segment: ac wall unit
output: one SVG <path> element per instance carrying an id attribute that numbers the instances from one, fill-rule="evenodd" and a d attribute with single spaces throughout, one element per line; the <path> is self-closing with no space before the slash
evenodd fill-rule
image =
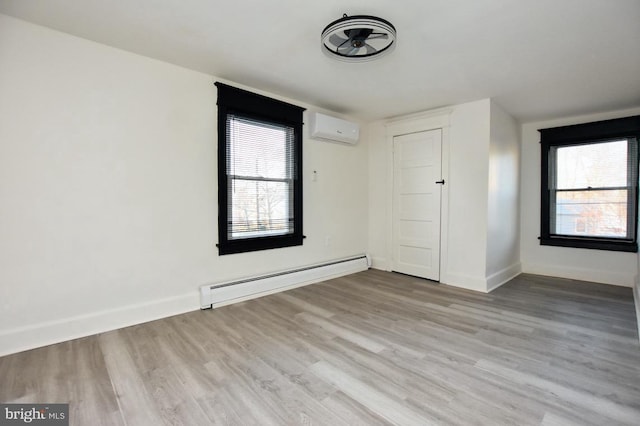
<path id="1" fill-rule="evenodd" d="M 358 124 L 316 112 L 311 114 L 310 121 L 310 134 L 312 138 L 317 139 L 340 142 L 354 145 L 358 142 L 359 136 L 359 126 Z"/>

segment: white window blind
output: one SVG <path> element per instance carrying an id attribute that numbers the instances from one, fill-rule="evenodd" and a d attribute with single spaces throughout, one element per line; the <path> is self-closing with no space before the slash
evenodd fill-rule
<path id="1" fill-rule="evenodd" d="M 228 204 L 228 240 L 274 235 L 285 235 L 294 233 L 293 184 L 295 174 L 294 151 L 294 129 L 291 127 L 243 117 L 233 114 L 227 114 L 227 160 L 228 191 L 230 198 Z"/>

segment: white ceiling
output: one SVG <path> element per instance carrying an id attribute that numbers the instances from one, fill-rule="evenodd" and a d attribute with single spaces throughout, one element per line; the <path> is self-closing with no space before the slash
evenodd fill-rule
<path id="1" fill-rule="evenodd" d="M 324 0 L 320 1 L 276 0 L 0 0 L 0 12 L 105 44 L 200 71 L 253 87 L 367 120 L 379 119 L 489 97 L 493 98 L 522 122 L 640 105 L 640 0 Z M 397 48 L 391 54 L 373 62 L 354 64 L 335 61 L 320 52 L 320 33 L 324 27 L 344 13 L 375 15 L 393 22 L 398 34 Z"/>

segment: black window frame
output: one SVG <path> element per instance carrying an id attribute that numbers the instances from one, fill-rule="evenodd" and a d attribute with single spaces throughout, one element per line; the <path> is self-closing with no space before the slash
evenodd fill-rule
<path id="1" fill-rule="evenodd" d="M 575 125 L 543 129 L 539 129 L 541 136 L 541 194 L 540 245 L 628 252 L 638 252 L 637 236 L 638 232 L 638 144 L 640 140 L 640 116 L 627 117 Z M 553 168 L 549 163 L 554 159 L 551 153 L 552 148 L 600 143 L 621 139 L 634 139 L 636 145 L 634 154 L 635 158 L 629 159 L 629 165 L 635 168 L 635 177 L 629 189 L 629 193 L 628 224 L 633 225 L 633 238 L 628 239 L 587 236 L 570 236 L 551 233 L 552 193 L 550 172 Z"/>
<path id="2" fill-rule="evenodd" d="M 219 255 L 224 255 L 303 245 L 303 191 L 302 170 L 303 164 L 302 146 L 303 116 L 304 108 L 271 98 L 234 87 L 220 82 L 215 82 L 218 93 L 218 127 L 218 243 Z M 293 232 L 285 235 L 272 235 L 233 239 L 229 239 L 229 184 L 227 164 L 227 152 L 228 148 L 227 131 L 227 118 L 229 114 L 248 119 L 262 122 L 267 124 L 293 128 L 294 133 L 293 154 Z"/>

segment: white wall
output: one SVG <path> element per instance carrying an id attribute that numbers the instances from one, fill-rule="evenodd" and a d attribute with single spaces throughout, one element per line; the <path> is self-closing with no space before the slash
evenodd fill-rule
<path id="1" fill-rule="evenodd" d="M 540 138 L 538 129 L 555 127 L 623 117 L 640 114 L 640 108 L 618 111 L 582 116 L 561 118 L 547 121 L 522 124 L 522 146 L 521 165 L 522 169 L 521 192 L 521 259 L 523 272 L 632 287 L 638 270 L 637 254 L 631 253 L 547 246 L 540 246 L 538 239 L 540 232 Z"/>
<path id="2" fill-rule="evenodd" d="M 354 147 L 308 140 L 305 129 L 304 152 L 304 232 L 307 237 L 303 246 L 219 257 L 217 253 L 216 114 L 215 77 L 181 68 L 0 15 L 0 248 L 0 355 L 199 308 L 198 285 L 297 267 L 367 251 L 367 147 L 362 143 Z M 312 171 L 317 170 L 317 182 L 311 182 Z M 313 107 L 285 99 L 308 108 Z"/>
<path id="3" fill-rule="evenodd" d="M 489 290 L 520 273 L 521 269 L 519 253 L 520 243 L 520 214 L 519 210 L 520 158 L 519 124 L 497 104 L 492 100 L 491 105 L 489 161 L 487 251 L 487 284 Z"/>
<path id="4" fill-rule="evenodd" d="M 447 241 L 443 245 L 446 249 L 444 262 L 441 272 L 441 282 L 466 288 L 482 291 L 486 290 L 487 219 L 488 209 L 487 189 L 489 168 L 490 108 L 490 99 L 486 99 L 454 106 L 451 116 L 451 121 L 449 145 L 449 173 L 446 185 L 449 193 Z"/>
<path id="5" fill-rule="evenodd" d="M 389 160 L 384 121 L 376 121 L 363 126 L 361 133 L 361 138 L 368 146 L 368 163 L 369 167 L 368 176 L 368 252 L 372 259 L 372 267 L 387 271 L 390 267 L 388 253 L 391 247 L 388 236 L 391 210 L 390 201 L 391 188 L 392 182 L 389 182 Z"/>

